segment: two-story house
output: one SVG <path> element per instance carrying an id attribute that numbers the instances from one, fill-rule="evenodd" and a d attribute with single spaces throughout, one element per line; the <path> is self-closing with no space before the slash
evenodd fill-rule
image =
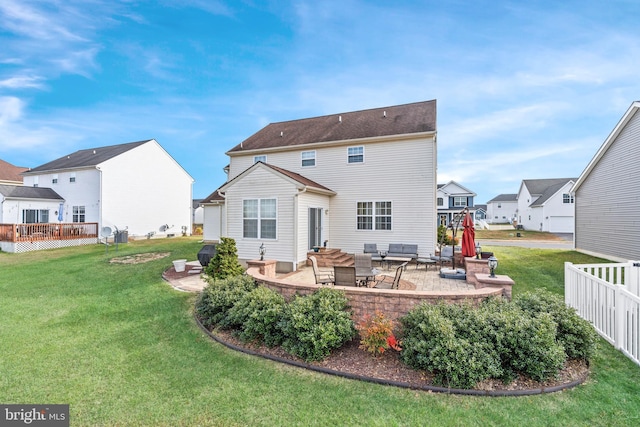
<path id="1" fill-rule="evenodd" d="M 575 194 L 575 250 L 617 261 L 640 260 L 640 183 L 640 157 L 638 147 L 640 143 L 640 101 L 635 101 L 630 106 L 595 154 L 578 179 L 571 191 Z"/>
<path id="2" fill-rule="evenodd" d="M 457 213 L 458 214 L 465 208 L 469 208 L 472 218 L 475 219 L 475 215 L 474 198 L 476 194 L 453 180 L 445 184 L 438 184 L 437 191 L 437 209 L 438 225 L 448 226 L 452 221 Z"/>
<path id="3" fill-rule="evenodd" d="M 365 243 L 376 243 L 382 249 L 390 243 L 417 244 L 419 253 L 432 253 L 436 245 L 435 203 L 436 181 L 436 100 L 275 123 L 271 123 L 227 152 L 230 162 L 227 168 L 228 180 L 202 202 L 204 209 L 204 241 L 214 241 L 223 236 L 235 238 L 239 257 L 243 261 L 257 258 L 261 244 L 265 245 L 268 258 L 278 260 L 278 271 L 291 271 L 306 262 L 308 251 L 315 246 L 327 245 L 349 253 L 362 252 Z"/>
<path id="4" fill-rule="evenodd" d="M 24 186 L 50 188 L 65 201 L 53 212 L 35 222 L 98 223 L 100 228 L 105 227 L 122 230 L 127 229 L 130 237 L 143 236 L 152 233 L 160 235 L 174 234 L 179 235 L 183 229 L 190 235 L 192 216 L 192 178 L 155 140 L 150 140 L 80 150 L 24 172 Z"/>
<path id="5" fill-rule="evenodd" d="M 486 221 L 489 223 L 512 223 L 517 218 L 518 206 L 518 194 L 500 194 L 487 202 L 487 210 Z"/>
<path id="6" fill-rule="evenodd" d="M 527 230 L 543 231 L 557 233 L 573 233 L 574 227 L 574 197 L 571 193 L 571 189 L 577 178 L 561 178 L 559 179 L 530 179 L 522 181 L 517 197 L 518 203 L 518 225 Z"/>

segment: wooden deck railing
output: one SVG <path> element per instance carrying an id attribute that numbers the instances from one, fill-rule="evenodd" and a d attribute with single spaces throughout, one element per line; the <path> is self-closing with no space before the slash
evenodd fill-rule
<path id="1" fill-rule="evenodd" d="M 98 236 L 98 223 L 31 223 L 29 224 L 0 224 L 0 241 L 11 242 L 61 240 L 65 240 L 85 238 L 92 238 Z"/>

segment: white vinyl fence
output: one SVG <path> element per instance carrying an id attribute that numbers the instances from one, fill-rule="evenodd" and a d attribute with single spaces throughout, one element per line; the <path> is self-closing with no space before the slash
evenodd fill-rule
<path id="1" fill-rule="evenodd" d="M 579 315 L 592 323 L 599 334 L 640 366 L 640 262 L 630 261 L 626 263 L 577 265 L 565 262 L 565 300 L 566 304 L 576 309 Z"/>

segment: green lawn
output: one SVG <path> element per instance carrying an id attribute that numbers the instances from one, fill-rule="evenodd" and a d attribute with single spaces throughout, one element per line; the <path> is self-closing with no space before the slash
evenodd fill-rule
<path id="1" fill-rule="evenodd" d="M 112 247 L 107 255 L 102 245 L 19 254 L 0 253 L 0 403 L 70 403 L 71 425 L 172 426 L 221 425 L 445 425 L 458 426 L 511 425 L 543 426 L 558 425 L 638 425 L 640 421 L 640 369 L 602 340 L 589 382 L 574 389 L 549 395 L 512 398 L 483 398 L 428 393 L 366 383 L 318 374 L 233 352 L 211 341 L 195 324 L 191 315 L 195 296 L 175 291 L 159 277 L 174 258 L 194 259 L 201 245 L 193 238 L 143 240 L 120 246 L 118 255 Z M 500 261 L 497 273 L 511 275 L 517 283 L 514 292 L 543 287 L 562 294 L 563 261 L 590 262 L 594 259 L 572 252 L 498 247 L 489 248 Z M 107 261 L 115 256 L 168 251 L 171 257 L 136 265 L 111 264 Z"/>

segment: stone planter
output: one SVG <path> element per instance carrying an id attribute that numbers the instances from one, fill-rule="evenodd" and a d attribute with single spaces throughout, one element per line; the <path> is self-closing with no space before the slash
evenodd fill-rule
<path id="1" fill-rule="evenodd" d="M 174 260 L 173 262 L 174 268 L 176 272 L 184 272 L 186 267 L 186 259 L 181 259 L 177 260 Z"/>

